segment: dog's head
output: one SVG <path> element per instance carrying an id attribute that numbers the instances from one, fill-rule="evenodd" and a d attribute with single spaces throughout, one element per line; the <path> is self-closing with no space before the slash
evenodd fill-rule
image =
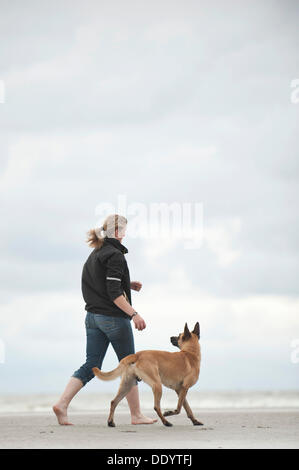
<path id="1" fill-rule="evenodd" d="M 172 344 L 180 349 L 182 349 L 183 344 L 187 341 L 191 339 L 194 334 L 197 338 L 199 341 L 200 335 L 200 327 L 198 322 L 197 322 L 192 332 L 190 332 L 186 322 L 185 325 L 184 332 L 179 334 L 178 336 L 171 336 L 170 340 Z"/>

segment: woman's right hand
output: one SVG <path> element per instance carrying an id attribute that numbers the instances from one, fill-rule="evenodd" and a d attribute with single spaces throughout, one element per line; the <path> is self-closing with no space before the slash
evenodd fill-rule
<path id="1" fill-rule="evenodd" d="M 133 317 L 133 321 L 135 325 L 135 328 L 141 331 L 146 328 L 146 324 L 142 317 L 138 314 Z"/>

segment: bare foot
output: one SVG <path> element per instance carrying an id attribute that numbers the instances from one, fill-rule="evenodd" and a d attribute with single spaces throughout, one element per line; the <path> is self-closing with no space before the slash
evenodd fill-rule
<path id="1" fill-rule="evenodd" d="M 61 425 L 74 425 L 68 421 L 67 412 L 67 408 L 62 406 L 54 405 L 52 408 L 58 420 L 58 423 Z"/>
<path id="2" fill-rule="evenodd" d="M 138 424 L 152 424 L 155 422 L 157 422 L 157 419 L 152 419 L 145 416 L 141 414 L 142 415 L 134 416 L 132 417 L 131 424 L 137 425 Z"/>

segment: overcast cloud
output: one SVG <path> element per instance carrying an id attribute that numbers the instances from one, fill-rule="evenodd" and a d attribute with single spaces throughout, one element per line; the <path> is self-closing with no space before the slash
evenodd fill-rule
<path id="1" fill-rule="evenodd" d="M 5 345 L 5 363 L 0 365 L 0 391 L 60 391 L 68 378 L 85 360 L 84 309 L 80 283 L 82 266 L 90 251 L 84 242 L 86 231 L 98 223 L 96 207 L 105 202 L 117 205 L 119 195 L 125 195 L 128 205 L 141 202 L 148 211 L 152 203 L 203 203 L 203 243 L 199 249 L 184 249 L 184 241 L 124 238 L 131 279 L 143 281 L 143 290 L 133 293 L 133 305 L 147 321 L 147 330 L 135 333 L 136 349 L 173 349 L 168 338 L 181 330 L 185 322 L 201 324 L 203 356 L 201 387 L 208 389 L 292 389 L 299 387 L 299 364 L 291 363 L 291 341 L 299 337 L 298 244 L 298 142 L 299 104 L 291 101 L 291 81 L 299 77 L 299 5 L 293 1 L 101 1 L 0 1 L 0 78 L 5 84 L 5 102 L 0 107 L 1 284 L 1 304 L 0 337 Z M 103 365 L 107 370 L 118 362 L 110 348 Z"/>

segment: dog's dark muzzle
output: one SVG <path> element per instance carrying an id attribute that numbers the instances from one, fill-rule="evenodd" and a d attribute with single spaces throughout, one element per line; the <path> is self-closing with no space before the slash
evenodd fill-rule
<path id="1" fill-rule="evenodd" d="M 170 340 L 173 345 L 177 347 L 179 347 L 178 342 L 178 338 L 176 337 L 171 337 Z"/>

